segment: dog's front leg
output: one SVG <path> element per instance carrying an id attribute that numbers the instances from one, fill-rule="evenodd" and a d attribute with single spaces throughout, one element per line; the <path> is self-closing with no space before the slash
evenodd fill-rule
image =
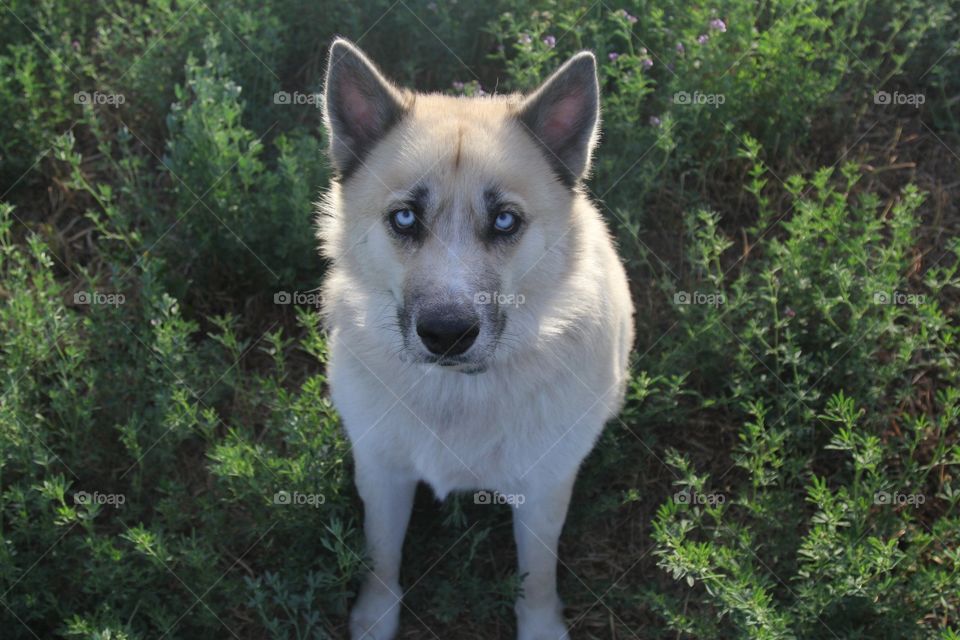
<path id="1" fill-rule="evenodd" d="M 568 632 L 562 616 L 562 604 L 557 593 L 556 582 L 558 555 L 558 542 L 565 519 L 576 472 L 563 481 L 550 484 L 534 484 L 523 495 L 523 502 L 516 507 L 514 517 L 514 530 L 518 553 L 519 573 L 523 576 L 522 593 L 516 604 L 518 627 L 518 640 L 560 640 L 568 638 Z"/>
<path id="2" fill-rule="evenodd" d="M 399 582 L 402 546 L 412 507 L 417 480 L 409 474 L 385 469 L 372 460 L 364 460 L 361 455 L 356 455 L 356 483 L 364 505 L 364 527 L 368 555 L 373 564 L 351 613 L 350 630 L 352 640 L 390 640 L 395 637 L 398 628 L 402 593 Z"/>

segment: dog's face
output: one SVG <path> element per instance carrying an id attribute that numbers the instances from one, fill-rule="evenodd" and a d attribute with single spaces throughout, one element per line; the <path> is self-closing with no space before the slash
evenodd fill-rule
<path id="1" fill-rule="evenodd" d="M 417 94 L 394 88 L 354 46 L 340 39 L 331 48 L 325 95 L 325 118 L 331 143 L 331 159 L 339 175 L 322 204 L 321 233 L 325 254 L 339 264 L 348 263 L 358 295 L 365 295 L 376 316 L 361 321 L 373 322 L 392 336 L 394 352 L 406 361 L 435 364 L 465 373 L 482 372 L 498 354 L 522 347 L 524 336 L 536 335 L 537 309 L 551 302 L 543 297 L 552 286 L 547 280 L 564 277 L 573 238 L 571 216 L 578 183 L 587 170 L 597 131 L 598 97 L 595 59 L 587 52 L 573 57 L 527 99 L 519 96 L 472 98 Z"/>

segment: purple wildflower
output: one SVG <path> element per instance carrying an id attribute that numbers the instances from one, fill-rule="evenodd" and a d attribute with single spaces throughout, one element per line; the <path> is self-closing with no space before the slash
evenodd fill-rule
<path id="1" fill-rule="evenodd" d="M 656 116 L 651 116 L 649 120 L 650 125 L 654 127 L 659 127 L 663 124 L 660 118 Z"/>
<path id="2" fill-rule="evenodd" d="M 634 24 L 638 21 L 637 17 L 632 15 L 625 10 L 621 10 L 621 15 L 629 24 Z"/>
<path id="3" fill-rule="evenodd" d="M 715 30 L 721 32 L 726 32 L 727 28 L 723 20 L 719 19 L 713 19 L 709 24 L 710 29 Z"/>
<path id="4" fill-rule="evenodd" d="M 610 52 L 608 55 L 609 61 L 614 62 L 619 58 L 620 54 L 616 52 Z"/>
<path id="5" fill-rule="evenodd" d="M 792 308 L 788 307 L 785 310 L 784 315 L 788 318 L 792 318 L 796 316 L 796 313 Z"/>
<path id="6" fill-rule="evenodd" d="M 529 44 L 532 42 L 532 38 L 529 34 L 525 33 L 521 34 L 519 39 L 520 43 L 525 44 Z"/>
<path id="7" fill-rule="evenodd" d="M 676 45 L 676 52 L 681 55 L 685 53 L 685 48 L 683 44 L 678 42 Z"/>
<path id="8" fill-rule="evenodd" d="M 457 91 L 463 92 L 465 86 L 463 82 L 459 81 L 455 81 L 452 83 L 452 87 Z"/>
<path id="9" fill-rule="evenodd" d="M 556 43 L 556 38 L 552 35 L 548 35 L 543 38 L 543 42 L 550 48 L 555 47 Z"/>
<path id="10" fill-rule="evenodd" d="M 641 63 L 644 70 L 649 70 L 654 64 L 653 60 L 649 58 L 644 58 Z"/>
<path id="11" fill-rule="evenodd" d="M 709 36 L 705 34 L 700 34 L 702 35 L 698 36 L 697 41 L 700 45 L 703 45 L 707 43 L 709 39 Z"/>

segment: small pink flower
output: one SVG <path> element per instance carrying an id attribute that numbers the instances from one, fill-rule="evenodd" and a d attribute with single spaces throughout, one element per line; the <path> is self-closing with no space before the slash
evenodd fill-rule
<path id="1" fill-rule="evenodd" d="M 552 35 L 548 35 L 543 38 L 543 43 L 547 45 L 550 48 L 554 48 L 556 44 L 556 38 Z"/>
<path id="2" fill-rule="evenodd" d="M 697 41 L 700 45 L 703 45 L 707 43 L 709 39 L 709 36 L 705 34 L 700 34 L 702 35 L 698 36 Z"/>
<path id="3" fill-rule="evenodd" d="M 650 125 L 655 127 L 659 127 L 663 124 L 660 118 L 656 116 L 650 116 L 649 121 Z"/>
<path id="4" fill-rule="evenodd" d="M 616 52 L 610 52 L 608 55 L 609 61 L 614 62 L 619 58 L 620 54 Z"/>
<path id="5" fill-rule="evenodd" d="M 629 24 L 634 24 L 638 21 L 637 17 L 632 15 L 625 10 L 621 10 L 620 14 Z"/>
<path id="6" fill-rule="evenodd" d="M 519 39 L 520 43 L 525 44 L 530 44 L 532 41 L 532 37 L 528 34 L 524 33 L 523 35 L 522 33 Z"/>
<path id="7" fill-rule="evenodd" d="M 723 20 L 719 19 L 714 19 L 709 23 L 709 27 L 714 30 L 721 32 L 726 32 L 727 28 Z"/>
<path id="8" fill-rule="evenodd" d="M 654 64 L 653 60 L 649 58 L 644 58 L 641 63 L 644 70 L 648 70 L 653 67 Z"/>
<path id="9" fill-rule="evenodd" d="M 681 55 L 685 53 L 685 48 L 683 44 L 678 42 L 676 45 L 676 52 Z"/>
<path id="10" fill-rule="evenodd" d="M 459 81 L 455 81 L 452 83 L 452 87 L 456 90 L 461 92 L 463 91 L 465 86 L 463 82 Z"/>
<path id="11" fill-rule="evenodd" d="M 796 312 L 791 308 L 787 306 L 784 313 L 785 317 L 789 318 L 793 318 L 796 316 Z"/>

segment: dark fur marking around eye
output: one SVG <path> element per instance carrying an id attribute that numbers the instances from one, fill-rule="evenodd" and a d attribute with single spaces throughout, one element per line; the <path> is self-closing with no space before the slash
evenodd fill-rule
<path id="1" fill-rule="evenodd" d="M 497 187 L 491 186 L 484 191 L 484 200 L 485 216 L 482 223 L 481 236 L 486 243 L 490 244 L 513 243 L 521 236 L 519 231 L 523 224 L 523 216 L 519 208 L 506 200 L 501 190 Z M 507 210 L 517 217 L 517 231 L 505 234 L 497 232 L 494 227 L 494 222 L 498 215 Z"/>
<path id="2" fill-rule="evenodd" d="M 498 187 L 488 187 L 484 193 L 484 201 L 486 213 L 490 216 L 495 216 L 502 205 L 503 195 Z"/>
<path id="3" fill-rule="evenodd" d="M 411 189 L 407 197 L 402 202 L 392 207 L 388 214 L 387 222 L 395 237 L 402 242 L 414 242 L 419 243 L 423 241 L 426 229 L 425 224 L 426 210 L 429 199 L 429 191 L 426 186 L 420 184 Z M 409 208 L 416 216 L 416 225 L 409 232 L 401 233 L 394 228 L 390 219 L 399 208 Z"/>
<path id="4" fill-rule="evenodd" d="M 425 185 L 420 184 L 413 188 L 410 193 L 408 201 L 415 212 L 423 219 L 429 198 L 429 191 Z"/>

